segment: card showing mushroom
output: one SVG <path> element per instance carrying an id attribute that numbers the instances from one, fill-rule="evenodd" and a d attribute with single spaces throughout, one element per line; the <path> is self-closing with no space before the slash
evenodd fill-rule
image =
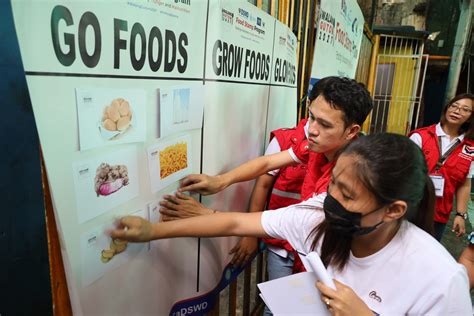
<path id="1" fill-rule="evenodd" d="M 81 235 L 80 240 L 81 245 L 82 273 L 82 283 L 83 287 L 88 286 L 106 274 L 131 260 L 137 256 L 143 251 L 147 251 L 149 246 L 145 243 L 131 243 L 118 239 L 114 239 L 107 235 L 106 231 L 114 227 L 114 224 L 110 223 L 95 228 Z M 132 215 L 148 219 L 147 212 L 141 210 L 131 214 Z"/>
<path id="2" fill-rule="evenodd" d="M 189 135 L 163 140 L 147 148 L 151 188 L 152 192 L 154 193 L 159 191 L 171 184 L 178 181 L 185 176 L 191 173 L 192 168 L 191 167 L 191 137 Z"/>
<path id="3" fill-rule="evenodd" d="M 204 104 L 204 86 L 200 85 L 196 85 L 194 86 L 184 87 L 162 88 L 159 89 L 159 113 L 160 123 L 159 121 L 160 130 L 159 137 L 162 138 L 178 132 L 195 129 L 202 128 L 202 123 Z"/>
<path id="4" fill-rule="evenodd" d="M 95 217 L 137 196 L 139 188 L 138 167 L 136 145 L 126 145 L 130 147 L 105 154 L 89 160 L 75 162 L 73 165 L 75 192 L 78 218 L 80 224 Z"/>
<path id="5" fill-rule="evenodd" d="M 79 133 L 80 149 L 85 150 L 108 145 L 136 142 L 144 142 L 146 135 L 146 118 L 145 114 L 146 104 L 146 94 L 144 90 L 115 89 L 101 88 L 82 89 L 77 88 L 76 93 L 77 110 L 79 121 Z"/>

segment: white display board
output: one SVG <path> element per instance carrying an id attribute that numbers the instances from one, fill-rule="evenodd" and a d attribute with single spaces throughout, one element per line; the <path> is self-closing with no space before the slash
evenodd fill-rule
<path id="1" fill-rule="evenodd" d="M 290 29 L 280 22 L 276 21 L 275 26 L 273 62 L 272 67 L 271 84 L 269 96 L 269 106 L 267 114 L 266 135 L 267 143 L 269 140 L 270 132 L 276 129 L 284 127 L 293 127 L 297 119 L 297 114 L 293 107 L 287 105 L 292 104 L 297 98 L 297 66 L 295 62 L 297 59 L 296 53 L 297 43 L 297 39 Z"/>
<path id="2" fill-rule="evenodd" d="M 280 127 L 290 127 L 296 125 L 296 40 L 291 31 L 270 16 L 243 0 L 228 1 L 182 0 L 93 2 L 89 1 L 12 1 L 13 15 L 27 81 L 49 180 L 74 315 L 166 315 L 201 314 L 209 309 L 222 284 L 229 258 L 228 251 L 236 242 L 235 238 L 202 239 L 188 238 L 155 241 L 141 245 L 117 245 L 103 232 L 123 215 L 136 214 L 154 221 L 159 220 L 158 203 L 163 195 L 173 193 L 178 186 L 178 180 L 189 173 L 219 174 L 263 153 L 266 131 Z M 233 186 L 219 195 L 203 199 L 204 203 L 218 209 L 246 210 L 253 182 Z M 169 152 L 178 153 L 182 159 L 169 161 Z"/>

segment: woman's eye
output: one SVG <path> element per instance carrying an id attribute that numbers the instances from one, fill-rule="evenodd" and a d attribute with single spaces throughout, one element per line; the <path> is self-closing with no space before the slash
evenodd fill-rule
<path id="1" fill-rule="evenodd" d="M 346 200 L 352 200 L 352 197 L 343 193 L 342 194 L 343 198 Z"/>

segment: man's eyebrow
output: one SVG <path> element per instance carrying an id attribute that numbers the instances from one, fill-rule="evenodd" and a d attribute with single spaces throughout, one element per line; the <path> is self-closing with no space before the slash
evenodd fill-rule
<path id="1" fill-rule="evenodd" d="M 331 122 L 322 118 L 319 117 L 315 119 L 317 120 L 317 121 L 321 123 L 323 123 L 329 126 L 333 126 L 334 124 Z"/>

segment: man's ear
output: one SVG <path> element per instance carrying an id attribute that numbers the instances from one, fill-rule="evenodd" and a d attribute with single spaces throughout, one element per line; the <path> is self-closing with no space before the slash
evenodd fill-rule
<path id="1" fill-rule="evenodd" d="M 357 124 L 353 124 L 348 128 L 349 132 L 346 136 L 346 140 L 350 140 L 355 138 L 357 136 L 361 129 L 361 126 Z"/>
<path id="2" fill-rule="evenodd" d="M 397 220 L 403 217 L 405 214 L 407 210 L 407 203 L 404 201 L 398 200 L 389 205 L 388 208 L 385 213 L 385 218 L 391 220 Z"/>

